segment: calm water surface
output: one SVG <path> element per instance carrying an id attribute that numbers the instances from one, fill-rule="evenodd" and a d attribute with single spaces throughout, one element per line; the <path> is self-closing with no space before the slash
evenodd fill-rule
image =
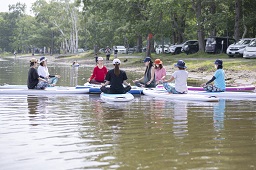
<path id="1" fill-rule="evenodd" d="M 217 103 L 201 103 L 181 102 L 153 99 L 146 96 L 136 96 L 134 101 L 120 104 L 100 102 L 99 95 L 51 96 L 12 96 L 0 95 L 0 169 L 9 170 L 26 169 L 58 169 L 62 170 L 89 169 L 176 169 L 256 169 L 256 101 L 228 101 L 222 100 Z M 0 83 L 20 84 L 27 78 L 27 64 L 9 61 L 5 62 L 0 62 Z M 61 85 L 69 85 L 72 75 L 69 67 L 59 66 L 49 68 L 55 71 L 65 73 L 66 77 L 62 75 Z M 91 72 L 79 67 L 77 74 L 78 85 L 84 82 L 79 78 L 86 77 Z"/>

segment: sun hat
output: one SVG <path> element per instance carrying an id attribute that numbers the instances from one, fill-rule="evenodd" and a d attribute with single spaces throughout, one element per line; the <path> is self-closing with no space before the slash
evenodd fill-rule
<path id="1" fill-rule="evenodd" d="M 35 58 L 31 58 L 30 62 L 32 63 L 36 63 L 38 60 Z"/>
<path id="2" fill-rule="evenodd" d="M 156 59 L 154 63 L 158 65 L 163 63 L 162 62 L 160 59 Z"/>
<path id="3" fill-rule="evenodd" d="M 41 57 L 40 59 L 40 63 L 42 63 L 42 62 L 47 60 L 47 58 L 45 57 Z"/>
<path id="4" fill-rule="evenodd" d="M 121 61 L 120 60 L 116 58 L 116 59 L 113 60 L 113 64 L 121 64 Z"/>
<path id="5" fill-rule="evenodd" d="M 223 63 L 223 61 L 219 59 L 218 59 L 213 63 L 217 65 L 222 65 Z"/>
<path id="6" fill-rule="evenodd" d="M 99 61 L 103 61 L 103 57 L 98 57 L 98 61 L 101 60 Z"/>
<path id="7" fill-rule="evenodd" d="M 182 60 L 180 60 L 176 63 L 178 64 L 173 65 L 179 68 L 188 68 L 185 66 L 185 62 Z"/>
<path id="8" fill-rule="evenodd" d="M 151 59 L 150 57 L 146 57 L 144 60 L 144 63 L 152 60 Z"/>

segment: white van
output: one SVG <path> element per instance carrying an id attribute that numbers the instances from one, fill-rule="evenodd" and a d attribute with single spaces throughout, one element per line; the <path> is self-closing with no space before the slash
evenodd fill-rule
<path id="1" fill-rule="evenodd" d="M 255 39 L 246 47 L 245 47 L 243 55 L 243 58 L 256 58 L 256 39 Z"/>

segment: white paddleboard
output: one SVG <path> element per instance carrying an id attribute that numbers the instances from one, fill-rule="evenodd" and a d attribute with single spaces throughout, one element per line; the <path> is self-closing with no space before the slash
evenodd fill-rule
<path id="1" fill-rule="evenodd" d="M 100 97 L 101 99 L 102 100 L 106 102 L 125 102 L 130 101 L 134 99 L 134 96 L 133 95 L 129 93 L 121 94 L 111 94 L 101 93 Z"/>
<path id="2" fill-rule="evenodd" d="M 175 100 L 192 101 L 210 102 L 217 102 L 220 100 L 217 97 L 208 95 L 189 94 L 173 94 L 169 93 L 165 90 L 155 89 L 144 89 L 143 92 L 143 94 L 149 96 L 161 99 Z"/>
<path id="3" fill-rule="evenodd" d="M 19 95 L 47 95 L 64 94 L 84 94 L 89 93 L 89 89 L 77 89 L 74 87 L 49 87 L 44 90 L 28 89 L 0 89 L 0 94 L 4 94 Z"/>
<path id="4" fill-rule="evenodd" d="M 226 99 L 255 99 L 256 101 L 256 93 L 252 92 L 210 92 L 194 91 L 190 91 L 187 93 L 191 94 L 202 95 L 206 95 L 215 96 L 219 98 Z"/>

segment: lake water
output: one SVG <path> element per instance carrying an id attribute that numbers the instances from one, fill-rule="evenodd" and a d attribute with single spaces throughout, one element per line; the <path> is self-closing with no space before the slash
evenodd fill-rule
<path id="1" fill-rule="evenodd" d="M 6 170 L 29 169 L 46 170 L 50 169 L 59 170 L 94 169 L 157 169 L 161 170 L 178 169 L 238 169 L 256 169 L 256 101 L 246 100 L 242 101 L 222 100 L 217 103 L 179 102 L 155 99 L 145 96 L 136 96 L 134 101 L 128 103 L 116 104 L 105 103 L 101 102 L 98 95 L 42 96 L 28 96 L 0 95 L 0 169 Z M 11 84 L 26 84 L 28 65 L 23 61 L 0 61 L 0 84 L 6 83 Z M 49 68 L 50 72 L 54 72 L 63 75 L 59 85 L 84 84 L 83 77 L 87 77 L 90 73 L 89 69 L 81 67 L 76 71 L 75 76 L 70 67 L 56 65 Z"/>

